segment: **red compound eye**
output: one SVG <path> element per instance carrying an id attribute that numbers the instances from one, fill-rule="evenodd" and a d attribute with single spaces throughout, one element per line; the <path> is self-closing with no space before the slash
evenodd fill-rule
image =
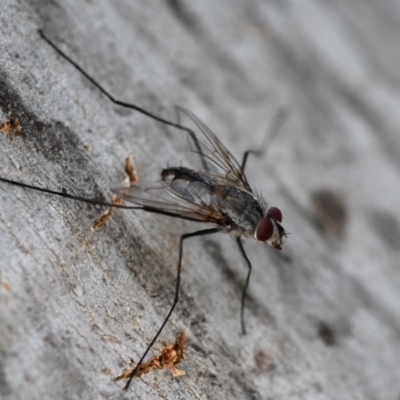
<path id="1" fill-rule="evenodd" d="M 255 236 L 257 240 L 265 242 L 266 241 L 271 238 L 274 229 L 273 224 L 269 217 L 264 217 L 266 218 L 261 219 L 257 227 Z"/>
<path id="2" fill-rule="evenodd" d="M 280 223 L 282 222 L 282 213 L 279 208 L 275 207 L 271 207 L 268 211 L 268 216 L 272 217 L 273 218 Z"/>

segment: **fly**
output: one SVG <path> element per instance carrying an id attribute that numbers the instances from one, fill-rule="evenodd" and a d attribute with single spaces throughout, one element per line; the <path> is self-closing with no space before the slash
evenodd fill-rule
<path id="1" fill-rule="evenodd" d="M 125 387 L 126 390 L 166 325 L 178 301 L 181 276 L 183 244 L 187 238 L 209 235 L 220 232 L 228 233 L 234 238 L 247 267 L 247 274 L 241 300 L 241 329 L 245 334 L 244 309 L 246 293 L 248 289 L 252 266 L 243 246 L 242 238 L 252 238 L 266 244 L 279 251 L 286 233 L 282 225 L 282 212 L 276 207 L 268 207 L 266 201 L 251 189 L 244 172 L 249 154 L 259 157 L 265 153 L 267 141 L 264 142 L 260 150 L 249 150 L 244 153 L 240 164 L 208 127 L 193 114 L 182 108 L 178 108 L 179 114 L 188 117 L 196 126 L 195 130 L 159 117 L 135 105 L 119 101 L 112 96 L 79 66 L 64 53 L 39 30 L 41 37 L 115 104 L 126 108 L 133 109 L 159 122 L 187 132 L 191 147 L 190 151 L 200 162 L 198 170 L 184 167 L 170 167 L 162 170 L 159 181 L 154 183 L 138 182 L 123 183 L 112 186 L 111 190 L 120 197 L 135 205 L 133 206 L 118 205 L 43 188 L 1 178 L 0 181 L 43 192 L 93 204 L 98 204 L 116 208 L 134 209 L 195 222 L 210 223 L 213 227 L 184 234 L 180 238 L 177 272 L 174 299 L 166 317 L 130 375 Z M 273 119 L 270 130 L 271 136 L 275 136 L 286 117 L 286 111 L 280 110 Z"/>

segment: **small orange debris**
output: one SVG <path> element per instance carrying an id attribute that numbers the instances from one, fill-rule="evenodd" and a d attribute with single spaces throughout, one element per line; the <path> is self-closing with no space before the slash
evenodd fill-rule
<path id="1" fill-rule="evenodd" d="M 135 374 L 135 377 L 140 377 L 144 374 L 148 373 L 153 369 L 161 369 L 165 367 L 169 369 L 174 377 L 185 375 L 185 371 L 179 369 L 175 367 L 183 358 L 183 350 L 186 340 L 186 333 L 181 333 L 176 339 L 175 344 L 165 345 L 158 357 L 156 356 L 151 357 L 148 362 L 141 364 Z M 117 376 L 112 380 L 117 381 L 130 378 L 135 368 L 135 364 L 132 359 L 130 369 L 124 369 L 120 375 Z"/>
<path id="2" fill-rule="evenodd" d="M 127 157 L 125 161 L 125 172 L 128 177 L 130 182 L 138 182 L 139 180 L 134 164 L 132 157 Z M 99 217 L 95 221 L 91 229 L 92 232 L 99 228 L 103 225 L 108 222 L 108 221 L 112 216 L 114 209 L 113 207 L 109 207 L 106 212 L 105 212 Z M 117 196 L 113 196 L 112 204 L 119 205 L 123 205 L 123 199 Z"/>
<path id="3" fill-rule="evenodd" d="M 113 213 L 114 209 L 113 207 L 109 207 L 105 213 L 96 219 L 92 227 L 92 231 L 96 230 L 97 229 L 106 223 L 111 217 Z M 117 205 L 121 205 L 123 202 L 123 200 L 117 196 L 113 196 L 112 203 L 113 204 Z"/>
<path id="4" fill-rule="evenodd" d="M 131 157 L 127 157 L 125 161 L 125 171 L 129 178 L 129 181 L 132 182 L 138 182 L 139 180 L 138 176 L 133 160 L 134 159 L 130 156 Z"/>
<path id="5" fill-rule="evenodd" d="M 9 120 L 0 122 L 0 132 L 3 132 L 10 139 L 12 139 L 22 134 L 22 128 L 19 122 L 18 118 L 11 114 L 10 114 L 8 119 Z"/>

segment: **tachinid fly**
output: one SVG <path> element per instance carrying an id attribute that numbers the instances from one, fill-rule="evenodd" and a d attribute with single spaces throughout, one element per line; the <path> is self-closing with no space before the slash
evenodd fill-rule
<path id="1" fill-rule="evenodd" d="M 258 157 L 265 153 L 265 142 L 260 150 L 249 150 L 244 153 L 241 165 L 237 161 L 207 126 L 189 111 L 178 108 L 179 115 L 190 119 L 197 127 L 193 130 L 183 125 L 163 119 L 135 105 L 119 101 L 112 96 L 79 66 L 66 55 L 40 31 L 42 38 L 49 44 L 115 104 L 127 108 L 133 109 L 157 121 L 188 133 L 189 141 L 191 146 L 190 153 L 198 159 L 200 168 L 192 169 L 184 167 L 170 167 L 162 170 L 159 183 L 145 183 L 139 182 L 114 185 L 111 190 L 120 197 L 134 204 L 132 207 L 112 204 L 92 199 L 71 195 L 65 192 L 59 192 L 1 178 L 0 181 L 43 192 L 93 204 L 98 204 L 118 208 L 141 210 L 196 222 L 211 223 L 213 227 L 185 234 L 180 237 L 179 255 L 174 300 L 165 319 L 129 377 L 125 388 L 127 388 L 150 350 L 160 335 L 171 315 L 178 301 L 182 263 L 183 243 L 187 238 L 223 232 L 229 233 L 235 240 L 248 268 L 247 275 L 242 295 L 241 308 L 241 328 L 245 334 L 244 313 L 244 301 L 249 282 L 252 266 L 245 252 L 241 239 L 251 237 L 265 243 L 277 250 L 281 250 L 282 240 L 287 235 L 282 225 L 282 212 L 276 207 L 268 208 L 266 201 L 252 190 L 244 173 L 247 159 L 250 153 Z M 269 139 L 276 134 L 286 117 L 286 112 L 279 111 L 272 122 Z"/>
<path id="2" fill-rule="evenodd" d="M 245 237 L 253 237 L 259 241 L 265 242 L 277 250 L 281 250 L 282 238 L 286 236 L 285 231 L 281 224 L 282 220 L 282 213 L 277 207 L 268 208 L 265 200 L 254 193 L 249 185 L 241 167 L 236 160 L 212 132 L 195 116 L 188 111 L 178 107 L 178 112 L 183 113 L 195 123 L 199 132 L 194 139 L 189 137 L 192 143 L 191 152 L 197 154 L 203 167 L 199 170 L 195 170 L 184 167 L 170 167 L 162 170 L 160 184 L 146 183 L 124 183 L 112 186 L 111 190 L 117 195 L 130 202 L 144 207 L 148 211 L 159 211 L 168 215 L 199 222 L 208 222 L 217 225 L 216 230 L 229 233 L 236 238 Z"/>

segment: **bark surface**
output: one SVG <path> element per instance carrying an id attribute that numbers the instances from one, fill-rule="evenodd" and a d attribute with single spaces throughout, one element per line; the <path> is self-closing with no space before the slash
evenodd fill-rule
<path id="1" fill-rule="evenodd" d="M 180 234 L 205 228 L 191 223 L 138 212 L 118 210 L 99 230 L 90 229 L 106 209 L 0 183 L 0 399 L 339 399 L 398 400 L 400 395 L 400 184 L 400 67 L 400 7 L 396 2 L 367 0 L 342 1 L 191 1 L 72 0 L 65 2 L 2 0 L 0 16 L 0 175 L 5 178 L 110 202 L 110 184 L 125 180 L 124 160 L 132 155 L 141 181 L 157 179 L 162 168 L 184 162 L 185 134 L 134 112 L 114 105 L 38 36 L 41 29 L 119 100 L 134 103 L 164 118 L 175 120 L 174 105 L 185 106 L 203 120 L 239 160 L 244 150 L 258 147 L 276 110 L 282 105 L 290 109 L 290 117 L 263 159 L 249 158 L 246 174 L 252 185 L 262 192 L 270 204 L 283 210 L 283 225 L 290 233 L 281 253 L 249 240 L 244 245 L 254 268 L 246 304 L 247 336 L 240 333 L 240 296 L 247 270 L 235 242 L 224 234 L 185 242 L 181 294 L 177 308 L 151 355 L 155 355 L 184 330 L 188 337 L 183 360 L 178 366 L 187 375 L 173 378 L 169 370 L 151 372 L 134 381 L 127 392 L 113 378 L 141 355 L 162 322 L 173 299 Z"/>

